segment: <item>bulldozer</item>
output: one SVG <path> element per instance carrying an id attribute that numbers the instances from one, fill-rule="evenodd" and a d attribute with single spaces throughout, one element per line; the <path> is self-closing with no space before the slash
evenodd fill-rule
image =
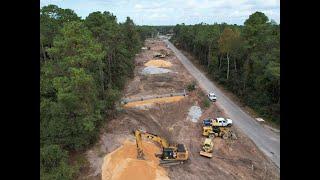
<path id="1" fill-rule="evenodd" d="M 160 154 L 156 154 L 156 155 L 160 160 L 160 165 L 169 166 L 178 164 L 182 164 L 186 161 L 187 161 L 189 157 L 189 153 L 184 144 L 170 145 L 167 140 L 157 135 L 141 130 L 135 130 L 134 133 L 136 139 L 137 151 L 137 158 L 140 159 L 144 159 L 144 157 L 142 145 L 142 138 L 145 138 L 153 141 L 158 143 L 161 147 L 162 148 L 162 152 Z"/>
<path id="2" fill-rule="evenodd" d="M 213 146 L 213 142 L 211 138 L 205 138 L 204 142 L 203 140 L 202 151 L 200 151 L 200 155 L 207 157 L 212 158 Z"/>
<path id="3" fill-rule="evenodd" d="M 212 138 L 217 137 L 223 137 L 221 138 L 226 139 L 230 138 L 235 139 L 237 138 L 234 132 L 228 127 L 221 127 L 207 126 L 203 126 L 203 136 L 204 136 Z"/>

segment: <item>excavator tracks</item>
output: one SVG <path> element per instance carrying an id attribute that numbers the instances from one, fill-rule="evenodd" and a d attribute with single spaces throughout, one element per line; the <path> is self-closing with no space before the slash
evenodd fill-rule
<path id="1" fill-rule="evenodd" d="M 184 162 L 185 161 L 173 160 L 169 161 L 171 160 L 167 161 L 169 160 L 160 160 L 159 163 L 161 166 L 167 167 L 175 165 L 183 164 Z"/>

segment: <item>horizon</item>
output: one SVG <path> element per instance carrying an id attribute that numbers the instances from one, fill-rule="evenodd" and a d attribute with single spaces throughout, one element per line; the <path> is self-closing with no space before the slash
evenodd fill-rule
<path id="1" fill-rule="evenodd" d="M 143 26 L 173 26 L 177 24 L 185 23 L 185 25 L 191 25 L 203 23 L 207 24 L 222 23 L 241 25 L 243 25 L 246 19 L 248 19 L 250 15 L 257 11 L 264 13 L 270 20 L 274 20 L 278 24 L 280 24 L 280 0 L 247 0 L 239 2 L 230 0 L 216 0 L 218 1 L 201 0 L 197 1 L 193 0 L 163 0 L 161 1 L 157 0 L 153 1 L 137 0 L 121 0 L 117 1 L 113 0 L 77 0 L 79 1 L 71 0 L 66 1 L 62 0 L 40 0 L 40 8 L 52 4 L 64 9 L 71 9 L 84 20 L 90 13 L 97 11 L 103 12 L 108 11 L 117 17 L 117 21 L 121 23 L 125 21 L 126 17 L 130 17 L 136 25 Z"/>

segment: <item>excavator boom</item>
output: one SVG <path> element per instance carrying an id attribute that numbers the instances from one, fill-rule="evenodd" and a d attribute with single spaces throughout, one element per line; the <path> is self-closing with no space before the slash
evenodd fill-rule
<path id="1" fill-rule="evenodd" d="M 144 159 L 144 156 L 142 146 L 142 139 L 140 131 L 139 132 L 138 130 L 134 132 L 136 138 L 137 154 L 137 158 L 140 159 Z"/>

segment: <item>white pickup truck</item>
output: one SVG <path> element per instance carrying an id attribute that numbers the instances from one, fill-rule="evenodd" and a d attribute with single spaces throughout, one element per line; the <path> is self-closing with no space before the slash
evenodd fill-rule
<path id="1" fill-rule="evenodd" d="M 214 103 L 217 99 L 216 95 L 212 92 L 211 91 L 208 95 L 208 97 L 210 101 L 214 101 Z"/>
<path id="2" fill-rule="evenodd" d="M 219 117 L 220 118 L 212 119 L 208 119 L 210 118 L 203 120 L 203 125 L 206 126 L 210 126 L 223 127 L 228 126 L 228 127 L 232 126 L 232 121 L 231 119 Z"/>

